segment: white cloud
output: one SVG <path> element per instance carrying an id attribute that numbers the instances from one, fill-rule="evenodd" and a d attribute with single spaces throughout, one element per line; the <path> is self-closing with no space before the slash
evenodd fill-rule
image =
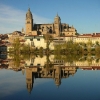
<path id="1" fill-rule="evenodd" d="M 25 16 L 27 11 L 25 11 L 17 9 L 14 8 L 6 5 L 0 4 L 0 33 L 10 33 L 17 30 L 20 31 L 21 31 L 22 27 L 25 27 Z M 44 18 L 37 15 L 33 13 L 33 18 L 35 23 L 46 23 L 51 22 L 51 19 Z"/>

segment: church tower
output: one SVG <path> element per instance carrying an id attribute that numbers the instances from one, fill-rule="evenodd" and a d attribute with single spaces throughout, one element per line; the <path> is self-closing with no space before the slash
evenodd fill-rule
<path id="1" fill-rule="evenodd" d="M 61 20 L 59 16 L 58 17 L 58 13 L 54 19 L 54 29 L 57 36 L 61 35 L 60 34 L 61 26 Z"/>
<path id="2" fill-rule="evenodd" d="M 33 18 L 32 14 L 30 10 L 30 8 L 29 8 L 26 14 L 26 35 L 30 34 L 33 29 Z"/>

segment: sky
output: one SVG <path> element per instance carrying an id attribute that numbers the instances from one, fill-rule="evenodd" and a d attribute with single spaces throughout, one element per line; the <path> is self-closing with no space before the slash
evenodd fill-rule
<path id="1" fill-rule="evenodd" d="M 14 31 L 21 31 L 23 27 L 25 30 L 25 19 L 26 13 L 28 10 L 29 7 L 33 15 L 34 23 L 53 23 L 54 21 L 55 16 L 56 16 L 58 12 L 59 17 L 60 15 L 61 21 L 62 23 L 66 23 L 70 25 L 68 26 L 72 26 L 73 25 L 76 29 L 78 33 L 90 33 L 99 32 L 100 34 L 100 0 L 0 0 L 0 34 L 5 33 L 10 33 Z"/>

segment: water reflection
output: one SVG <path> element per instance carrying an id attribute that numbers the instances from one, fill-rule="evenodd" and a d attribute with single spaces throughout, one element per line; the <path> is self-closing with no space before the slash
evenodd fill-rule
<path id="1" fill-rule="evenodd" d="M 33 88 L 34 83 L 34 79 L 39 78 L 43 78 L 48 79 L 46 78 L 52 79 L 54 80 L 55 86 L 59 87 L 61 84 L 61 80 L 64 78 L 69 78 L 70 76 L 74 76 L 74 75 L 77 71 L 77 69 L 88 70 L 100 70 L 100 61 L 98 57 L 94 56 L 86 55 L 88 56 L 83 56 L 79 57 L 79 55 L 77 55 L 76 59 L 72 58 L 69 56 L 60 55 L 60 56 L 51 55 L 47 56 L 45 55 L 42 57 L 38 55 L 37 56 L 33 55 L 7 55 L 5 59 L 4 57 L 2 58 L 1 56 L 0 63 L 0 69 L 4 69 L 2 68 L 13 70 L 17 72 L 21 70 L 23 75 L 26 71 L 26 87 L 29 93 L 31 93 L 31 92 Z"/>
<path id="2" fill-rule="evenodd" d="M 59 66 L 55 66 L 52 68 L 48 68 L 50 69 L 38 67 L 36 66 L 37 67 L 32 67 L 26 68 L 26 82 L 28 91 L 31 92 L 32 88 L 33 88 L 34 78 L 50 78 L 54 79 L 55 83 L 55 84 L 58 88 L 61 84 L 61 79 L 63 78 L 67 78 L 71 75 L 74 75 L 77 69 L 75 68 L 77 67 L 71 67 Z"/>

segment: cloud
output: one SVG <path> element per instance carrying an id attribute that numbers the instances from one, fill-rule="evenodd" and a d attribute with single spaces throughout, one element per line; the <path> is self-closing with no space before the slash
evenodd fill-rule
<path id="1" fill-rule="evenodd" d="M 21 31 L 22 27 L 25 27 L 25 16 L 27 11 L 16 9 L 12 7 L 6 5 L 0 4 L 0 33 L 10 33 L 17 30 L 20 31 Z M 51 22 L 51 19 L 44 18 L 33 13 L 33 18 L 35 23 L 46 23 Z"/>

